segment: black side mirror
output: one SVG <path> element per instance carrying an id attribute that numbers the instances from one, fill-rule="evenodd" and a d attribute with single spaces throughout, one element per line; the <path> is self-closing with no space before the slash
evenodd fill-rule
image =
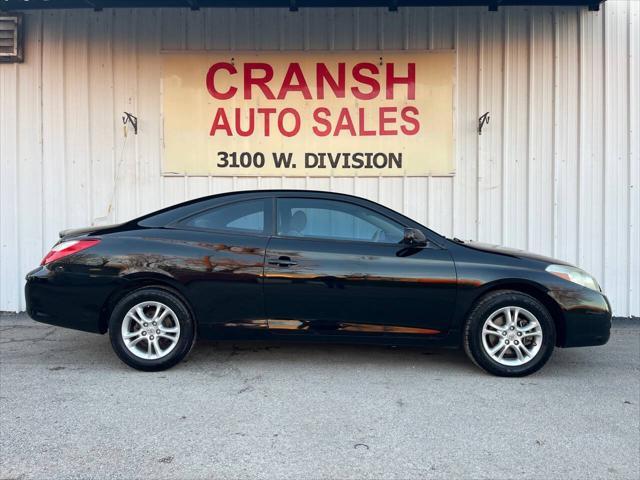
<path id="1" fill-rule="evenodd" d="M 404 234 L 403 243 L 414 246 L 423 246 L 427 245 L 427 238 L 421 230 L 413 228 L 408 228 L 408 227 L 404 229 Z"/>

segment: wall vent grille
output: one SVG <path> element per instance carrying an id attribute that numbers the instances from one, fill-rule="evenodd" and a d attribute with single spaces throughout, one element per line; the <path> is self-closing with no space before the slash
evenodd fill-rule
<path id="1" fill-rule="evenodd" d="M 13 15 L 0 14 L 0 62 L 10 63 L 23 62 L 22 33 L 22 14 L 11 14 Z"/>

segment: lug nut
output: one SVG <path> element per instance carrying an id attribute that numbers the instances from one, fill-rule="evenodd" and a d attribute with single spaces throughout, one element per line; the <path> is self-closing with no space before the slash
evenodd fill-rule
<path id="1" fill-rule="evenodd" d="M 506 330 L 505 332 L 504 330 L 502 333 L 503 336 L 506 336 L 507 334 Z"/>
<path id="2" fill-rule="evenodd" d="M 517 341 L 516 339 L 514 342 L 515 345 L 518 345 L 519 343 L 518 339 Z"/>
<path id="3" fill-rule="evenodd" d="M 146 331 L 142 331 L 144 332 L 141 332 L 142 336 L 145 336 L 146 335 Z"/>
<path id="4" fill-rule="evenodd" d="M 150 340 L 154 340 L 154 336 L 152 334 L 150 337 Z"/>
<path id="5" fill-rule="evenodd" d="M 515 328 L 516 327 L 512 326 L 511 325 L 510 330 L 514 330 Z"/>
<path id="6" fill-rule="evenodd" d="M 157 324 L 158 323 L 154 321 L 153 324 L 153 326 L 156 326 Z"/>
<path id="7" fill-rule="evenodd" d="M 517 333 L 518 336 L 522 336 L 522 333 L 520 332 Z"/>
<path id="8" fill-rule="evenodd" d="M 508 345 L 509 344 L 509 340 L 505 340 L 505 344 Z"/>
<path id="9" fill-rule="evenodd" d="M 160 330 L 158 330 L 160 329 L 156 330 L 156 334 L 160 334 Z"/>
<path id="10" fill-rule="evenodd" d="M 144 324 L 143 322 L 143 326 L 146 327 L 149 325 L 145 322 Z"/>

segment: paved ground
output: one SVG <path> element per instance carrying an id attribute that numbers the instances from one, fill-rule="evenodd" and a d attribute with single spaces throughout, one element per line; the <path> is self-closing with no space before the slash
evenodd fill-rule
<path id="1" fill-rule="evenodd" d="M 142 374 L 123 365 L 111 351 L 108 338 L 37 324 L 22 316 L 0 315 L 0 478 L 295 478 L 609 478 L 640 479 L 640 322 L 616 324 L 611 341 L 604 347 L 556 351 L 549 364 L 540 372 L 525 379 L 504 379 L 487 376 L 467 361 L 462 352 L 373 347 L 220 343 L 200 342 L 186 362 L 167 372 Z"/>

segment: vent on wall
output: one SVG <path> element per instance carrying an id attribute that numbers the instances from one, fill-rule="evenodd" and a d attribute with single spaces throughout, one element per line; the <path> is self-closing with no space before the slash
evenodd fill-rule
<path id="1" fill-rule="evenodd" d="M 22 34 L 23 27 L 21 14 L 4 14 L 0 13 L 0 62 L 13 63 L 23 61 Z"/>

